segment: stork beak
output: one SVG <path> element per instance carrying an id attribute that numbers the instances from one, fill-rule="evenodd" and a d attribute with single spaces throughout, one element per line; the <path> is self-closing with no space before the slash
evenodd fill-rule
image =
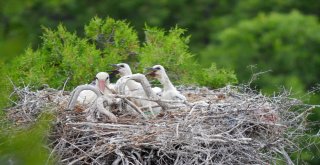
<path id="1" fill-rule="evenodd" d="M 106 83 L 105 80 L 98 80 L 98 86 L 100 91 L 103 92 L 104 92 Z"/>
<path id="2" fill-rule="evenodd" d="M 144 68 L 148 71 L 150 71 L 145 74 L 147 76 L 155 77 L 157 75 L 155 73 L 157 70 L 151 67 L 147 67 L 149 68 Z"/>
<path id="3" fill-rule="evenodd" d="M 109 65 L 113 67 L 116 69 L 109 71 L 107 72 L 110 72 L 111 75 L 115 75 L 119 74 L 119 68 L 117 64 L 111 64 Z"/>
<path id="4" fill-rule="evenodd" d="M 118 68 L 118 65 L 116 64 L 110 64 L 110 66 Z"/>
<path id="5" fill-rule="evenodd" d="M 154 72 L 158 70 L 152 67 L 146 67 L 148 68 L 144 68 L 149 71 L 154 71 Z"/>

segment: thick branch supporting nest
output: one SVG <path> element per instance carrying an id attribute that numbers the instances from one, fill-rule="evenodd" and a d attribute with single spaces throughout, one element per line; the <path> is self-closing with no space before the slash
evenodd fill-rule
<path id="1" fill-rule="evenodd" d="M 12 121 L 27 123 L 31 120 L 35 120 L 42 110 L 51 107 L 57 116 L 56 123 L 53 127 L 50 137 L 52 152 L 61 164 L 182 164 L 276 164 L 280 162 L 291 164 L 296 161 L 290 159 L 289 154 L 300 149 L 298 139 L 305 133 L 306 119 L 309 113 L 314 107 L 306 105 L 295 99 L 291 99 L 288 92 L 275 97 L 267 97 L 253 91 L 249 88 L 228 86 L 217 90 L 210 90 L 203 88 L 182 87 L 178 89 L 187 97 L 188 103 L 179 102 L 184 105 L 172 111 L 169 105 L 167 111 L 154 117 L 143 118 L 140 113 L 136 111 L 138 116 L 121 110 L 118 106 L 108 106 L 116 99 L 131 99 L 124 95 L 113 95 L 112 99 L 106 95 L 97 100 L 97 105 L 102 105 L 100 101 L 107 102 L 103 107 L 116 116 L 117 124 L 108 118 L 102 118 L 95 122 L 87 122 L 85 113 L 82 113 L 82 107 L 77 107 L 72 111 L 67 111 L 67 102 L 70 96 L 66 93 L 50 89 L 34 92 L 26 88 L 16 88 L 15 92 L 21 99 L 17 102 L 15 107 L 8 109 L 8 116 Z M 160 99 L 151 95 L 147 98 L 143 98 L 168 105 L 174 101 Z M 147 82 L 143 87 L 151 87 Z"/>

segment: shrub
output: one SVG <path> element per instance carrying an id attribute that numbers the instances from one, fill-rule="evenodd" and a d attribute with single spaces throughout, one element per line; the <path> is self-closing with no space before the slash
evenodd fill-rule
<path id="1" fill-rule="evenodd" d="M 271 93 L 281 85 L 284 85 L 288 88 L 293 87 L 294 90 L 299 91 L 309 89 L 316 84 L 319 80 L 320 75 L 317 69 L 320 65 L 320 50 L 319 46 L 320 42 L 320 31 L 319 33 L 320 24 L 316 17 L 304 15 L 295 10 L 290 13 L 286 14 L 273 13 L 267 14 L 262 13 L 253 19 L 243 20 L 234 26 L 227 28 L 221 32 L 215 40 L 215 44 L 208 47 L 201 55 L 203 64 L 210 65 L 210 60 L 215 60 L 217 64 L 234 69 L 239 77 L 243 80 L 247 81 L 252 74 L 249 70 L 245 71 L 248 65 L 256 64 L 262 70 L 272 70 L 269 76 L 262 76 L 259 81 L 259 85 L 269 89 Z"/>
<path id="2" fill-rule="evenodd" d="M 170 29 L 168 33 L 161 29 L 153 27 L 146 26 L 145 31 L 146 40 L 143 44 L 139 57 L 142 67 L 149 67 L 157 64 L 161 64 L 167 69 L 167 73 L 174 82 L 186 84 L 196 84 L 210 87 L 215 88 L 220 87 L 228 83 L 236 83 L 237 79 L 233 72 L 228 71 L 224 70 L 218 70 L 214 63 L 212 65 L 210 68 L 204 68 L 195 60 L 194 55 L 190 53 L 188 44 L 190 36 L 183 36 L 186 30 L 176 27 Z"/>
<path id="3" fill-rule="evenodd" d="M 188 44 L 190 36 L 183 36 L 186 30 L 176 27 L 172 28 L 167 33 L 163 30 L 158 28 L 146 26 L 145 31 L 146 39 L 140 47 L 136 31 L 132 29 L 126 21 L 118 21 L 111 18 L 102 19 L 95 16 L 85 28 L 85 37 L 81 38 L 75 33 L 69 32 L 63 25 L 59 25 L 55 30 L 44 28 L 44 32 L 42 36 L 42 43 L 38 49 L 34 50 L 30 48 L 26 50 L 24 54 L 20 56 L 4 69 L 0 70 L 5 75 L 9 77 L 16 85 L 31 84 L 32 87 L 38 88 L 47 83 L 50 87 L 57 88 L 62 88 L 65 82 L 67 81 L 65 88 L 69 90 L 80 84 L 89 83 L 94 77 L 97 72 L 111 69 L 109 64 L 123 62 L 132 63 L 139 59 L 139 72 L 145 67 L 157 64 L 161 64 L 168 70 L 169 76 L 175 83 L 194 84 L 208 86 L 213 88 L 222 86 L 228 83 L 234 83 L 237 81 L 233 72 L 217 69 L 214 64 L 209 69 L 205 69 L 194 60 L 194 55 L 189 52 Z M 7 79 L 2 84 L 4 95 L 8 95 L 12 87 Z"/>

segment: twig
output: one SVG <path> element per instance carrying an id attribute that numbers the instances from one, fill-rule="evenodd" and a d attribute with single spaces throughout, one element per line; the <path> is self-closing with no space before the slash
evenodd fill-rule
<path id="1" fill-rule="evenodd" d="M 67 78 L 64 83 L 63 87 L 61 91 L 61 95 L 62 95 L 65 89 L 66 85 L 70 78 L 71 77 L 67 77 Z"/>
<path id="2" fill-rule="evenodd" d="M 129 105 L 141 115 L 144 119 L 148 119 L 148 117 L 143 113 L 139 107 L 138 107 L 133 103 L 129 100 L 128 99 L 124 99 L 125 102 Z"/>
<path id="3" fill-rule="evenodd" d="M 96 159 L 94 159 L 88 154 L 84 151 L 75 145 L 62 138 L 60 139 L 62 140 L 74 147 L 83 153 L 88 157 L 94 161 L 96 163 L 100 165 L 102 165 L 98 162 L 94 160 Z"/>

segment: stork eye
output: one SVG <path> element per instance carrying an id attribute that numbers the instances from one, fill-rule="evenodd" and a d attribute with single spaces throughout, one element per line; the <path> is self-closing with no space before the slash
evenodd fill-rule
<path id="1" fill-rule="evenodd" d="M 110 78 L 108 77 L 105 79 L 108 80 Z"/>
<path id="2" fill-rule="evenodd" d="M 123 68 L 124 66 L 125 65 L 120 65 L 118 66 Z"/>
<path id="3" fill-rule="evenodd" d="M 97 80 L 99 78 L 96 77 L 93 79 Z"/>
<path id="4" fill-rule="evenodd" d="M 162 68 L 159 67 L 157 67 L 153 69 L 159 70 Z"/>

